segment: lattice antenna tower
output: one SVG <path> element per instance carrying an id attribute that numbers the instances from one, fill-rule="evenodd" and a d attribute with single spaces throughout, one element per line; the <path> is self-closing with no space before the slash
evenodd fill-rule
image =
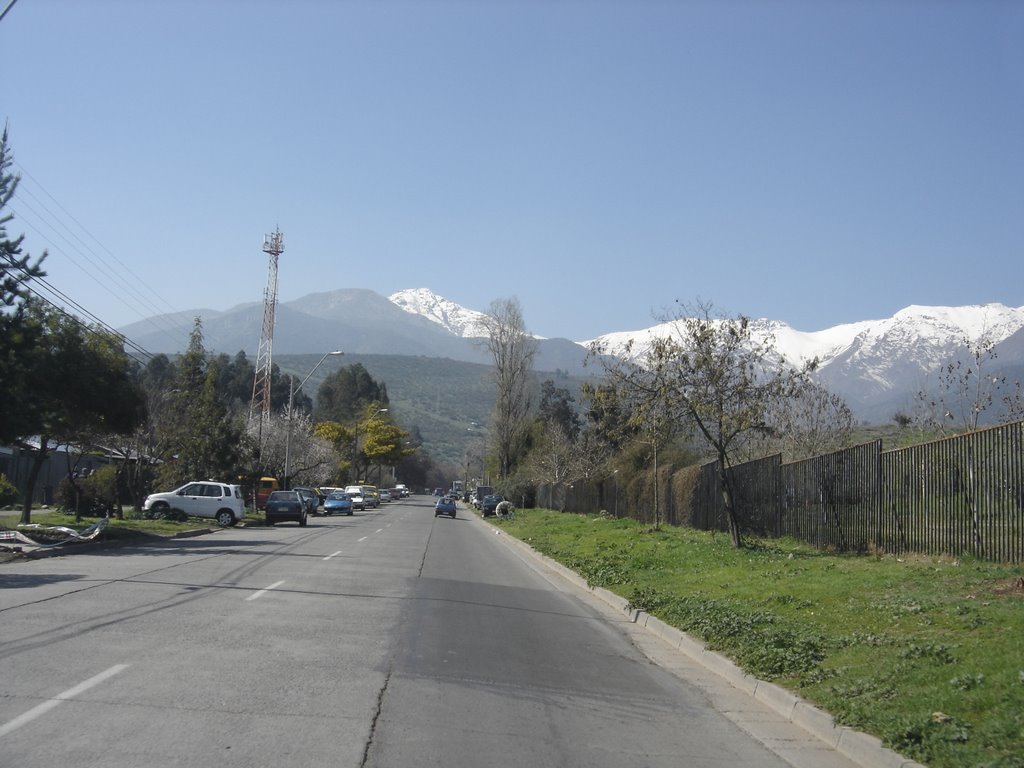
<path id="1" fill-rule="evenodd" d="M 260 417 L 261 425 L 269 418 L 271 407 L 271 375 L 273 338 L 277 298 L 278 276 L 278 258 L 284 250 L 282 233 L 277 228 L 274 233 L 265 236 L 262 251 L 268 255 L 269 266 L 268 279 L 264 295 L 264 312 L 260 339 L 257 354 L 253 393 L 249 415 L 250 420 Z"/>

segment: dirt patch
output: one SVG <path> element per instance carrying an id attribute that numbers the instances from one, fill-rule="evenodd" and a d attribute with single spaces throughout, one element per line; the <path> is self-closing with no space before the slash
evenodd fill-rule
<path id="1" fill-rule="evenodd" d="M 1005 580 L 998 583 L 993 590 L 994 594 L 1001 597 L 1013 597 L 1024 598 L 1024 577 L 1016 577 L 1016 578 Z"/>

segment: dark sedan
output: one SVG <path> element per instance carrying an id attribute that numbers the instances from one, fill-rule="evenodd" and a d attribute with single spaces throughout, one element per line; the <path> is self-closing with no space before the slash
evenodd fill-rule
<path id="1" fill-rule="evenodd" d="M 306 526 L 307 522 L 308 508 L 307 503 L 297 490 L 283 491 L 279 490 L 271 493 L 266 502 L 265 515 L 267 525 L 272 526 L 277 522 L 288 521 L 296 521 L 301 526 Z"/>
<path id="2" fill-rule="evenodd" d="M 504 501 L 504 497 L 497 494 L 484 496 L 481 505 L 481 512 L 484 517 L 496 515 L 496 509 L 498 504 Z"/>

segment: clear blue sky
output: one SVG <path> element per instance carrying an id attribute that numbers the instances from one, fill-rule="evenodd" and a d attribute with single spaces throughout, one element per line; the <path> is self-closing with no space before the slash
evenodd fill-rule
<path id="1" fill-rule="evenodd" d="M 705 300 L 724 311 L 782 320 L 804 331 L 888 316 L 910 304 L 1024 303 L 1024 2 L 963 1 L 471 2 L 180 0 L 19 0 L 0 23 L 0 120 L 7 120 L 21 188 L 10 233 L 25 233 L 29 252 L 49 251 L 49 282 L 115 328 L 163 311 L 229 307 L 262 298 L 268 270 L 262 237 L 279 226 L 286 238 L 278 285 L 282 302 L 327 289 L 368 288 L 382 294 L 424 286 L 471 309 L 486 310 L 494 299 L 517 297 L 531 332 L 580 340 L 649 326 L 675 301 Z"/>

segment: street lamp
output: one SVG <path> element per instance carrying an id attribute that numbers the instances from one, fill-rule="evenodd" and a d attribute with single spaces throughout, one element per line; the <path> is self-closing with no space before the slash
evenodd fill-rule
<path id="1" fill-rule="evenodd" d="M 324 354 L 316 364 L 302 380 L 297 387 L 290 388 L 288 406 L 288 423 L 286 435 L 286 450 L 285 455 L 284 482 L 286 489 L 290 484 L 290 444 L 292 431 L 293 409 L 293 402 L 295 393 L 301 388 L 328 356 L 338 356 L 343 355 L 343 351 L 333 351 Z"/>

